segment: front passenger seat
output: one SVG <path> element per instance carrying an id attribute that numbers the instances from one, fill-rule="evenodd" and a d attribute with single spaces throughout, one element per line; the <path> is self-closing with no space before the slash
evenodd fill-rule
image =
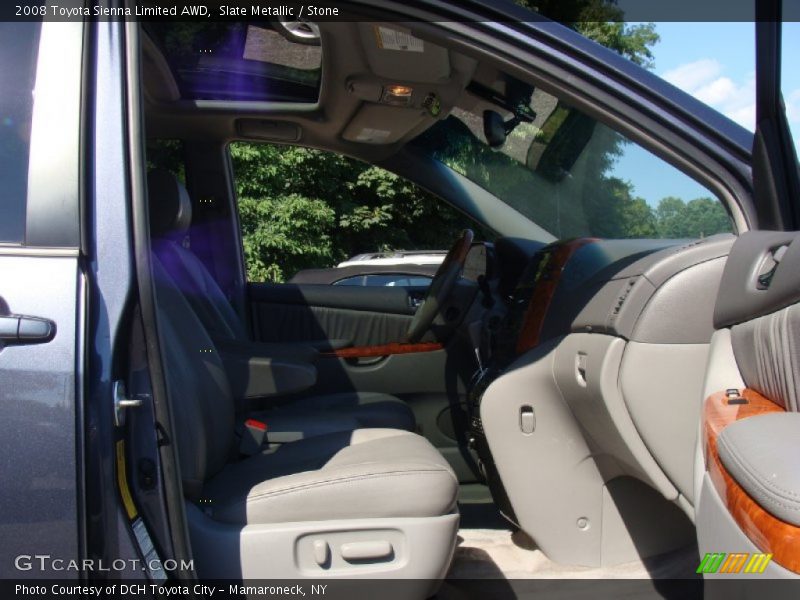
<path id="1" fill-rule="evenodd" d="M 447 462 L 429 442 L 415 433 L 389 429 L 368 429 L 324 435 L 294 442 L 242 459 L 235 458 L 234 402 L 224 368 L 211 340 L 181 293 L 166 275 L 158 258 L 153 257 L 159 331 L 184 492 L 187 499 L 187 517 L 197 571 L 202 578 L 238 579 L 356 577 L 394 577 L 419 580 L 409 596 L 423 598 L 432 594 L 447 570 L 455 545 L 459 517 L 456 508 L 458 482 Z"/>
<path id="2" fill-rule="evenodd" d="M 152 251 L 159 258 L 164 270 L 182 293 L 217 348 L 238 347 L 251 349 L 255 354 L 274 358 L 304 362 L 311 362 L 317 354 L 304 344 L 266 344 L 249 340 L 244 326 L 215 280 L 198 257 L 185 246 L 192 218 L 191 200 L 185 188 L 171 172 L 164 170 L 153 170 L 148 175 L 149 215 Z M 332 414 L 341 423 L 353 422 L 355 427 L 384 427 L 414 431 L 416 424 L 413 413 L 405 402 L 388 394 L 353 391 L 294 399 L 287 405 L 280 407 L 281 418 L 301 420 L 304 416 L 325 419 L 325 414 Z M 259 419 L 269 419 L 271 412 L 248 415 Z"/>

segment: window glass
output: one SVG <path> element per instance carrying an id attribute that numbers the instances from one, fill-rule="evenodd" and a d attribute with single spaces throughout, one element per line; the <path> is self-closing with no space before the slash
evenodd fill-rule
<path id="1" fill-rule="evenodd" d="M 372 287 L 428 287 L 431 281 L 430 277 L 411 275 L 397 274 L 391 275 L 377 274 L 353 276 L 336 281 L 333 285 Z"/>
<path id="2" fill-rule="evenodd" d="M 381 263 L 383 273 L 404 273 L 409 257 L 399 258 L 394 266 L 386 264 L 386 254 L 398 255 L 415 250 L 441 251 L 442 257 L 465 227 L 472 227 L 479 239 L 490 239 L 490 235 L 461 213 L 415 185 L 383 169 L 333 153 L 297 147 L 248 143 L 232 143 L 230 149 L 233 164 L 248 281 L 257 282 L 287 282 L 299 271 L 307 269 L 334 269 L 343 262 L 355 257 L 367 268 Z M 375 254 L 376 260 L 363 260 L 362 254 Z"/>
<path id="3" fill-rule="evenodd" d="M 31 128 L 38 42 L 41 23 L 21 22 L 17 23 L 0 23 L 0 242 L 20 243 L 24 240 Z"/>
<path id="4" fill-rule="evenodd" d="M 659 39 L 652 47 L 655 71 L 659 76 L 737 123 L 751 132 L 755 130 L 755 26 L 753 22 L 731 21 L 727 22 L 665 22 L 655 24 Z M 697 44 L 686 44 L 687 39 L 703 40 Z"/>
<path id="5" fill-rule="evenodd" d="M 732 230 L 731 221 L 724 207 L 713 194 L 683 173 L 610 128 L 548 94 L 509 77 L 502 77 L 489 90 L 474 85 L 471 109 L 458 108 L 413 142 L 416 147 L 473 181 L 559 239 L 586 236 L 606 238 L 698 238 Z M 487 131 L 496 138 L 491 145 L 487 139 Z"/>
<path id="6" fill-rule="evenodd" d="M 781 68 L 782 93 L 786 107 L 787 117 L 792 134 L 796 151 L 800 146 L 800 70 L 798 70 L 796 58 L 800 55 L 800 6 L 797 2 L 784 0 L 784 17 L 785 21 L 782 26 L 782 59 Z"/>

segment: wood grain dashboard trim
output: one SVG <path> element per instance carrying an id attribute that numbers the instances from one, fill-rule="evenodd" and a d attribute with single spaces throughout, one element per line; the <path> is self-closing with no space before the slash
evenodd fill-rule
<path id="1" fill-rule="evenodd" d="M 534 289 L 526 310 L 519 336 L 517 340 L 516 350 L 518 354 L 526 352 L 539 344 L 543 326 L 549 309 L 560 282 L 563 271 L 570 258 L 582 247 L 597 241 L 597 238 L 580 238 L 556 245 L 543 260 L 539 266 Z"/>
<path id="2" fill-rule="evenodd" d="M 743 532 L 761 551 L 773 554 L 773 560 L 785 568 L 796 573 L 800 573 L 800 527 L 782 521 L 765 510 L 733 479 L 723 464 L 718 454 L 717 439 L 726 426 L 739 420 L 759 415 L 785 411 L 784 409 L 751 389 L 745 389 L 740 395 L 748 402 L 743 404 L 730 404 L 725 392 L 715 393 L 706 400 L 704 414 L 705 453 L 708 473 L 713 484 L 732 516 Z"/>
<path id="3" fill-rule="evenodd" d="M 443 349 L 443 344 L 432 342 L 422 342 L 420 343 L 393 343 L 381 345 L 345 348 L 340 349 L 324 353 L 323 356 L 331 356 L 341 358 L 361 358 L 378 357 L 402 354 L 420 353 L 437 351 Z"/>

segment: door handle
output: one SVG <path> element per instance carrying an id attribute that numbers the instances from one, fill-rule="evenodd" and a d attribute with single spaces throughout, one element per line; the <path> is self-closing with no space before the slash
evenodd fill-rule
<path id="1" fill-rule="evenodd" d="M 56 327 L 54 323 L 48 319 L 36 317 L 15 315 L 8 315 L 4 316 L 0 316 L 0 341 L 4 344 L 12 344 L 19 345 L 45 343 L 50 341 L 54 336 Z"/>

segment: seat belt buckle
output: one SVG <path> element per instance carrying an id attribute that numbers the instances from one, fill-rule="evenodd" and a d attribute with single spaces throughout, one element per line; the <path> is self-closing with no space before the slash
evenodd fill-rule
<path id="1" fill-rule="evenodd" d="M 264 447 L 268 445 L 267 432 L 268 427 L 266 423 L 253 419 L 247 419 L 244 424 L 245 425 L 240 444 L 240 453 L 249 456 L 259 453 Z"/>

